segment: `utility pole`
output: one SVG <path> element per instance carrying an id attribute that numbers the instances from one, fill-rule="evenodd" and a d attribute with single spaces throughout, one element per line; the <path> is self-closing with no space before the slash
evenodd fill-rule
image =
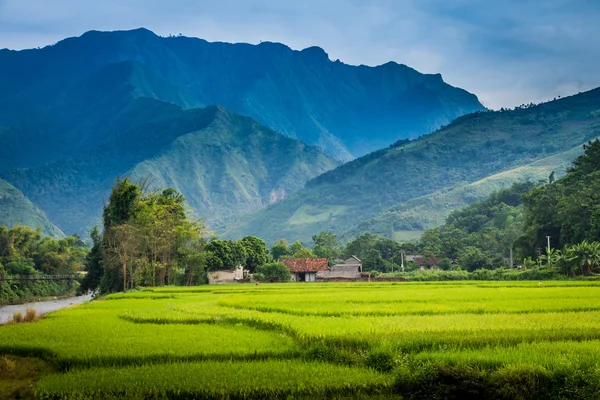
<path id="1" fill-rule="evenodd" d="M 509 249 L 510 253 L 510 268 L 513 268 L 514 265 L 513 260 L 513 252 L 512 247 Z"/>
<path id="2" fill-rule="evenodd" d="M 404 252 L 401 248 L 400 252 L 401 258 L 401 264 L 402 272 L 405 272 L 404 260 L 404 256 L 403 254 Z"/>
<path id="3" fill-rule="evenodd" d="M 547 248 L 548 254 L 551 250 L 550 241 L 551 236 L 546 236 L 547 240 Z"/>

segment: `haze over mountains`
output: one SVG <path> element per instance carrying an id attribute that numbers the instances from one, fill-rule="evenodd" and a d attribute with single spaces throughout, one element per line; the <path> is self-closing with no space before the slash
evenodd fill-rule
<path id="1" fill-rule="evenodd" d="M 375 232 L 399 239 L 411 238 L 440 221 L 452 210 L 513 181 L 543 177 L 548 171 L 564 169 L 584 142 L 599 135 L 600 96 L 598 90 L 543 105 L 507 112 L 486 112 L 474 95 L 444 83 L 440 75 L 426 75 L 392 62 L 377 67 L 353 66 L 329 60 L 327 54 L 316 46 L 298 52 L 278 43 L 244 44 L 212 43 L 190 37 L 160 37 L 145 29 L 131 31 L 91 32 L 44 48 L 21 51 L 0 50 L 0 179 L 0 199 L 5 198 L 0 224 L 41 225 L 47 234 L 77 233 L 83 236 L 98 221 L 103 203 L 118 175 L 147 178 L 151 188 L 173 187 L 185 195 L 196 217 L 205 219 L 211 229 L 229 238 L 255 234 L 271 242 L 283 237 L 305 240 L 322 230 L 332 230 L 346 239 L 363 232 Z M 415 139 L 449 123 L 437 132 Z"/>
<path id="2" fill-rule="evenodd" d="M 78 38 L 70 38 L 39 50 L 14 51 L 0 50 L 0 90 L 5 94 L 0 101 L 3 111 L 0 120 L 16 122 L 23 118 L 31 118 L 31 112 L 43 113 L 44 118 L 54 119 L 49 104 L 74 100 L 70 91 L 89 83 L 89 76 L 115 63 L 134 62 L 146 71 L 146 77 L 137 88 L 140 95 L 170 102 L 186 108 L 219 104 L 237 113 L 249 116 L 275 131 L 320 147 L 335 158 L 348 160 L 386 146 L 401 138 L 415 137 L 429 132 L 461 115 L 483 109 L 475 95 L 445 84 L 440 75 L 424 75 L 408 67 L 391 62 L 378 67 L 353 66 L 331 61 L 323 50 L 317 47 L 295 51 L 282 44 L 265 42 L 258 45 L 218 43 L 210 43 L 200 39 L 183 37 L 160 37 L 145 29 L 129 31 L 105 32 L 90 31 Z M 114 111 L 101 102 L 95 109 L 107 115 Z M 94 95 L 93 91 L 85 90 L 85 95 Z M 72 119 L 82 117 L 71 114 Z M 105 84 L 119 85 L 113 81 Z"/>
<path id="3" fill-rule="evenodd" d="M 134 31 L 92 32 L 44 48 L 21 51 L 0 50 L 0 174 L 46 212 L 50 219 L 66 232 L 84 234 L 97 220 L 104 200 L 117 176 L 148 177 L 151 187 L 173 187 L 185 194 L 197 217 L 205 218 L 213 229 L 232 219 L 283 199 L 303 187 L 308 180 L 340 164 L 336 159 L 348 159 L 405 137 L 417 136 L 462 114 L 483 108 L 475 96 L 444 83 L 439 75 L 424 75 L 394 62 L 378 67 L 356 67 L 330 61 L 324 51 L 315 47 L 296 52 L 281 44 L 263 43 L 259 45 L 216 43 L 185 37 L 162 38 L 143 28 Z"/>

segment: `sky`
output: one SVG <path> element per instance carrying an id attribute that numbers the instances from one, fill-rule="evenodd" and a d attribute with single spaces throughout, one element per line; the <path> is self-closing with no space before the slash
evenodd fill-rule
<path id="1" fill-rule="evenodd" d="M 67 37 L 78 36 L 89 30 L 121 30 L 145 27 L 160 35 L 180 34 L 216 41 L 257 43 L 264 41 L 282 42 L 294 49 L 301 49 L 315 45 L 323 48 L 332 60 L 338 59 L 349 64 L 379 65 L 391 61 L 408 65 L 424 73 L 441 73 L 446 82 L 476 94 L 485 106 L 495 109 L 545 101 L 591 89 L 600 86 L 600 44 L 600 0 L 281 0 L 0 0 L 0 48 L 20 49 L 46 46 Z"/>

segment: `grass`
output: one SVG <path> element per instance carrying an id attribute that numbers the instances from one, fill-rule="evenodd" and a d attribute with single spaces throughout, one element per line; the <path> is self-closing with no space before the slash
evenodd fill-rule
<path id="1" fill-rule="evenodd" d="M 36 393 L 39 399 L 57 399 L 158 398 L 257 398 L 287 398 L 291 396 L 356 395 L 362 393 L 374 393 L 387 391 L 393 383 L 393 377 L 377 373 L 372 370 L 347 367 L 315 362 L 279 361 L 249 362 L 229 362 L 181 363 L 121 368 L 95 368 L 72 372 L 59 376 L 48 376 L 39 383 Z"/>
<path id="2" fill-rule="evenodd" d="M 480 398 L 569 398 L 565 392 L 592 399 L 600 365 L 600 310 L 597 304 L 600 282 L 588 281 L 546 282 L 540 287 L 537 282 L 366 283 L 231 285 L 189 288 L 169 287 L 119 294 L 51 314 L 36 323 L 0 326 L 0 357 L 33 356 L 50 362 L 60 373 L 47 375 L 36 385 L 38 398 L 231 398 L 389 396 L 400 394 L 406 398 L 470 398 L 460 391 L 468 389 Z"/>

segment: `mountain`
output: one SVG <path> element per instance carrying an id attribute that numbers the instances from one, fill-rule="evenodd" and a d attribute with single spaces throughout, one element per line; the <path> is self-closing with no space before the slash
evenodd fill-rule
<path id="1" fill-rule="evenodd" d="M 478 201 L 486 200 L 492 193 L 510 187 L 513 183 L 537 182 L 548 179 L 550 175 L 554 172 L 556 178 L 563 176 L 573 160 L 584 152 L 581 145 L 572 149 L 507 171 L 503 171 L 472 183 L 460 183 L 448 190 L 442 190 L 426 196 L 418 197 L 388 210 L 362 222 L 350 228 L 341 235 L 342 240 L 352 239 L 364 232 L 368 232 L 391 238 L 401 242 L 406 241 L 412 241 L 418 239 L 425 230 L 443 225 L 450 214 L 454 211 L 460 209 Z"/>
<path id="2" fill-rule="evenodd" d="M 59 161 L 32 168 L 13 169 L 2 173 L 6 179 L 20 189 L 46 212 L 55 223 L 65 231 L 83 234 L 98 221 L 104 200 L 108 198 L 111 186 L 118 176 L 129 175 L 137 179 L 147 179 L 151 188 L 172 187 L 182 192 L 187 198 L 196 217 L 205 218 L 212 228 L 236 215 L 256 210 L 282 199 L 301 188 L 307 180 L 340 164 L 316 148 L 286 137 L 260 125 L 252 119 L 235 114 L 219 106 L 185 110 L 173 104 L 144 97 L 131 96 L 128 101 L 120 100 L 124 108 L 88 141 L 89 149 Z M 87 126 L 85 118 L 79 122 Z M 97 136 L 104 139 L 97 143 Z"/>
<path id="3" fill-rule="evenodd" d="M 474 95 L 445 83 L 440 75 L 427 75 L 393 62 L 375 67 L 347 65 L 339 61 L 331 61 L 325 51 L 317 47 L 296 51 L 282 44 L 265 42 L 258 45 L 218 43 L 187 37 L 160 37 L 144 28 L 130 31 L 102 32 L 90 31 L 79 37 L 65 39 L 52 46 L 22 51 L 0 50 L 0 143 L 6 151 L 0 151 L 0 169 L 37 166 L 60 159 L 52 150 L 63 147 L 69 155 L 89 148 L 90 141 L 97 137 L 96 131 L 104 116 L 118 112 L 120 105 L 107 103 L 106 91 L 128 90 L 120 83 L 134 84 L 139 96 L 153 98 L 188 108 L 219 104 L 239 114 L 250 116 L 261 124 L 286 135 L 320 147 L 339 160 L 348 160 L 386 146 L 402 138 L 414 138 L 431 131 L 463 114 L 484 109 Z M 80 117 L 90 113 L 96 115 L 97 119 L 88 119 L 88 132 L 71 147 L 68 139 Z M 32 132 L 40 132 L 44 133 L 41 145 L 53 145 L 39 158 L 34 156 L 37 143 L 31 143 Z M 15 152 L 28 154 L 21 160 Z M 82 96 L 94 98 L 81 103 Z M 52 141 L 55 136 L 63 141 Z"/>
<path id="4" fill-rule="evenodd" d="M 253 234 L 272 242 L 282 237 L 309 241 L 313 234 L 326 230 L 341 234 L 364 221 L 412 200 L 451 189 L 466 183 L 473 183 L 504 171 L 508 171 L 566 151 L 600 136 L 600 88 L 585 93 L 538 105 L 494 112 L 479 112 L 460 117 L 452 123 L 431 134 L 412 141 L 400 141 L 392 146 L 347 163 L 308 182 L 305 188 L 286 200 L 229 224 L 223 231 L 224 236 L 235 237 Z"/>
<path id="5" fill-rule="evenodd" d="M 0 226 L 5 226 L 12 227 L 18 224 L 40 228 L 42 229 L 42 233 L 51 236 L 60 238 L 64 237 L 63 232 L 50 222 L 44 212 L 37 207 L 17 189 L 4 180 L 0 180 Z"/>

